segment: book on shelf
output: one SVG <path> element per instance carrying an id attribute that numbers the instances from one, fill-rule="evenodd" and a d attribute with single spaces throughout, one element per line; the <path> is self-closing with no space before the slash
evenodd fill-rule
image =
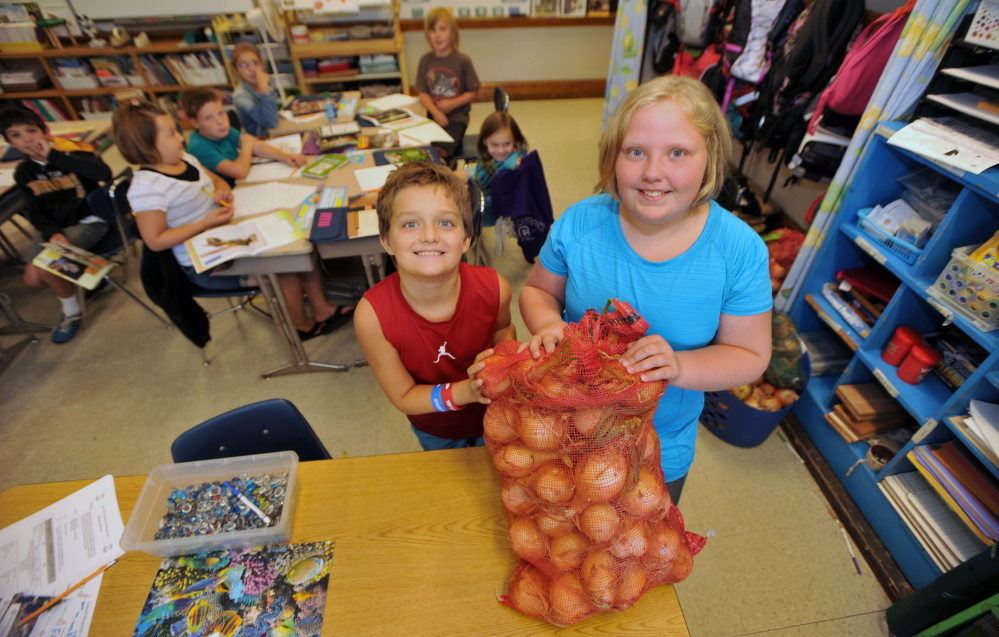
<path id="1" fill-rule="evenodd" d="M 226 262 L 243 257 L 259 255 L 291 243 L 304 237 L 303 233 L 295 227 L 287 211 L 279 210 L 233 224 L 219 226 L 208 230 L 184 242 L 197 273 L 204 272 Z"/>
<path id="2" fill-rule="evenodd" d="M 863 338 L 866 338 L 870 332 L 870 326 L 858 312 L 856 308 L 848 301 L 843 298 L 838 287 L 828 282 L 823 285 L 821 292 L 823 298 L 833 307 L 837 314 L 844 320 L 847 325 Z"/>
<path id="3" fill-rule="evenodd" d="M 889 302 L 900 285 L 900 281 L 883 267 L 877 266 L 865 266 L 861 267 L 838 271 L 836 277 L 837 281 L 844 281 L 864 294 L 869 298 L 875 298 L 885 303 Z"/>
<path id="4" fill-rule="evenodd" d="M 33 259 L 32 264 L 44 270 L 76 284 L 88 290 L 93 290 L 111 269 L 117 265 L 116 263 L 78 247 L 54 242 L 42 242 L 43 250 Z"/>
<path id="5" fill-rule="evenodd" d="M 962 331 L 951 326 L 947 326 L 940 334 L 926 336 L 926 342 L 941 352 L 941 361 L 933 369 L 933 374 L 939 378 L 944 385 L 953 390 L 961 386 L 984 362 L 988 356 L 987 352 L 968 335 Z"/>
<path id="6" fill-rule="evenodd" d="M 847 442 L 851 443 L 866 440 L 877 434 L 896 428 L 908 420 L 907 414 L 903 415 L 875 416 L 871 418 L 859 420 L 854 418 L 841 403 L 833 406 L 833 411 L 825 414 L 825 418 Z"/>
<path id="7" fill-rule="evenodd" d="M 965 454 L 953 442 L 915 447 L 907 456 L 913 464 L 981 540 L 991 546 L 999 538 L 999 516 L 994 508 L 999 497 L 994 481 L 983 475 L 981 465 Z"/>
<path id="8" fill-rule="evenodd" d="M 840 400 L 852 418 L 859 421 L 873 419 L 901 418 L 906 419 L 909 413 L 876 382 L 869 383 L 847 384 L 838 385 L 834 393 Z"/>

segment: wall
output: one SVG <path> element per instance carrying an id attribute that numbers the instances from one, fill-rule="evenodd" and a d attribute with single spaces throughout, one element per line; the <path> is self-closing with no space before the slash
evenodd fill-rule
<path id="1" fill-rule="evenodd" d="M 485 82 L 502 82 L 607 78 L 614 26 L 600 26 L 559 27 L 504 29 L 465 29 L 461 34 L 461 50 L 472 58 L 480 81 Z M 414 84 L 417 65 L 422 55 L 431 50 L 422 31 L 408 31 L 403 34 L 409 86 Z"/>

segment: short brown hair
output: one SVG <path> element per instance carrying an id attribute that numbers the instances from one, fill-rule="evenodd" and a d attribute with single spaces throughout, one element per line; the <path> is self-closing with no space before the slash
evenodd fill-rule
<path id="1" fill-rule="evenodd" d="M 527 142 L 515 120 L 505 111 L 494 111 L 483 120 L 477 142 L 477 150 L 480 157 L 486 161 L 491 161 L 486 142 L 488 138 L 497 132 L 506 129 L 511 131 L 516 150 L 527 150 Z"/>
<path id="2" fill-rule="evenodd" d="M 7 139 L 6 134 L 8 129 L 15 125 L 34 125 L 44 132 L 48 132 L 49 129 L 43 119 L 35 112 L 14 103 L 6 103 L 0 110 L 0 135 Z"/>
<path id="3" fill-rule="evenodd" d="M 148 101 L 134 100 L 121 105 L 114 111 L 112 122 L 115 142 L 125 160 L 132 164 L 141 165 L 155 164 L 161 159 L 156 148 L 157 132 L 155 118 L 161 115 L 169 115 L 161 107 Z"/>
<path id="4" fill-rule="evenodd" d="M 390 174 L 378 195 L 377 204 L 377 212 L 380 236 L 384 238 L 388 237 L 395 208 L 395 203 L 400 193 L 407 188 L 427 186 L 433 187 L 446 198 L 456 204 L 459 211 L 462 224 L 463 237 L 468 237 L 472 226 L 472 211 L 468 189 L 458 178 L 456 174 L 445 166 L 429 162 L 405 162 Z"/>
<path id="5" fill-rule="evenodd" d="M 607 192 L 620 201 L 616 180 L 616 163 L 626 131 L 635 113 L 643 107 L 671 100 L 682 109 L 691 123 L 705 138 L 707 150 L 707 163 L 702 185 L 692 206 L 700 205 L 717 196 L 723 185 L 732 148 L 731 132 L 728 122 L 710 91 L 700 82 L 688 77 L 673 75 L 665 75 L 640 85 L 627 97 L 611 120 L 601 139 L 599 155 L 599 170 L 600 178 L 594 192 Z"/>
<path id="6" fill-rule="evenodd" d="M 192 121 L 196 119 L 201 108 L 206 104 L 214 102 L 222 102 L 221 96 L 213 89 L 205 87 L 197 87 L 186 90 L 182 94 L 180 100 L 180 105 L 182 110 Z"/>
<path id="7" fill-rule="evenodd" d="M 457 22 L 449 8 L 445 7 L 434 7 L 429 10 L 425 18 L 425 33 L 428 43 L 430 42 L 429 33 L 432 27 L 441 21 L 447 22 L 450 28 L 451 38 L 451 45 L 456 51 L 459 47 L 460 34 Z"/>
<path id="8" fill-rule="evenodd" d="M 235 45 L 231 53 L 230 58 L 231 63 L 234 68 L 237 67 L 239 58 L 244 54 L 251 53 L 256 56 L 259 61 L 263 64 L 263 60 L 257 48 L 252 44 L 243 42 Z"/>

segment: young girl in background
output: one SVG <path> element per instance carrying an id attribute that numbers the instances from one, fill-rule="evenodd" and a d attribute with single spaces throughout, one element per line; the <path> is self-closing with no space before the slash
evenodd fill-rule
<path id="1" fill-rule="evenodd" d="M 703 392 L 738 386 L 758 378 L 768 366 L 771 350 L 771 296 L 766 245 L 750 227 L 712 200 L 721 189 L 731 146 L 728 124 L 710 92 L 694 79 L 668 75 L 639 86 L 622 105 L 601 138 L 597 194 L 570 207 L 555 223 L 520 296 L 520 310 L 532 337 L 528 347 L 535 357 L 552 350 L 562 336 L 566 322 L 578 322 L 587 309 L 601 309 L 610 297 L 628 301 L 652 326 L 646 336 L 632 344 L 620 360 L 627 370 L 647 381 L 666 379 L 669 384 L 652 419 L 660 439 L 664 474 L 671 497 L 677 502 L 694 456 L 698 418 L 704 405 Z"/>
<path id="2" fill-rule="evenodd" d="M 519 167 L 522 160 L 527 154 L 528 144 L 515 120 L 506 111 L 495 111 L 484 119 L 477 143 L 478 157 L 470 176 L 485 196 L 486 202 L 483 223 L 486 227 L 495 225 L 497 220 L 492 207 L 491 185 L 494 177 L 502 170 L 514 170 Z"/>
<path id="3" fill-rule="evenodd" d="M 269 136 L 269 129 L 277 126 L 279 122 L 277 96 L 271 92 L 269 81 L 270 77 L 264 63 L 257 50 L 252 44 L 240 43 L 233 48 L 231 59 L 234 70 L 241 81 L 233 93 L 233 102 L 244 131 L 256 137 L 265 138 Z"/>
<path id="4" fill-rule="evenodd" d="M 185 241 L 211 228 L 228 223 L 234 215 L 232 190 L 224 180 L 204 167 L 184 149 L 184 139 L 171 116 L 151 102 L 135 101 L 121 106 L 115 111 L 112 124 L 116 143 L 126 161 L 141 167 L 133 175 L 127 196 L 145 247 L 156 252 L 170 249 L 187 277 L 198 286 L 213 290 L 228 290 L 257 284 L 240 276 L 212 276 L 210 271 L 197 273 L 184 245 Z M 341 309 L 327 302 L 318 268 L 314 267 L 310 272 L 278 275 L 292 321 L 297 329 L 300 339 L 305 340 L 329 332 L 340 323 Z M 313 312 L 311 319 L 305 312 L 304 295 L 308 296 Z"/>
<path id="5" fill-rule="evenodd" d="M 444 7 L 437 7 L 429 10 L 425 20 L 425 34 L 432 51 L 422 56 L 418 64 L 415 87 L 419 94 L 420 101 L 431 118 L 448 132 L 454 141 L 450 143 L 434 143 L 442 159 L 446 159 L 453 155 L 456 148 L 460 148 L 469 120 L 471 102 L 475 100 L 480 83 L 470 57 L 458 51 L 459 33 L 457 24 L 449 9 Z"/>

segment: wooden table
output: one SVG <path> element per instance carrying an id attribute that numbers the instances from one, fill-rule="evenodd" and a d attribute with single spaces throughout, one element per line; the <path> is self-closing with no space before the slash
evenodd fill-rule
<path id="1" fill-rule="evenodd" d="M 530 635 L 587 635 L 668 637 L 689 635 L 673 586 L 665 585 L 652 590 L 625 613 L 602 613 L 569 628 L 557 628 L 498 604 L 495 595 L 504 591 L 506 580 L 517 560 L 507 544 L 505 516 L 499 498 L 500 478 L 483 447 L 300 463 L 300 489 L 292 536 L 292 542 L 335 541 L 335 547 L 322 635 L 342 637 L 401 636 L 520 637 Z M 114 637 L 131 635 L 161 560 L 139 552 L 129 552 L 104 575 L 90 636 Z M 0 495 L 0 529 L 83 487 L 88 481 L 15 486 Z M 144 480 L 144 476 L 115 478 L 117 494 L 123 516 L 127 521 Z"/>

